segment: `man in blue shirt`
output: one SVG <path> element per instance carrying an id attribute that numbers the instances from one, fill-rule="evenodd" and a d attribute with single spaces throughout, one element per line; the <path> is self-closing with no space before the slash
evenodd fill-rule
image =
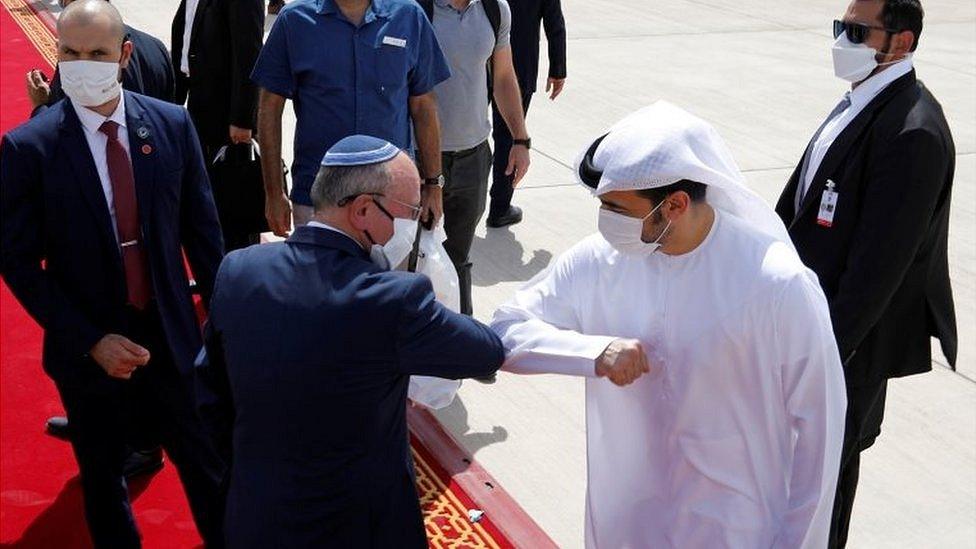
<path id="1" fill-rule="evenodd" d="M 415 139 L 420 172 L 426 183 L 423 188 L 424 216 L 441 217 L 441 189 L 438 183 L 441 172 L 439 125 L 433 87 L 450 76 L 450 71 L 423 10 L 413 0 L 295 0 L 282 9 L 255 66 L 252 78 L 261 88 L 257 133 L 261 145 L 268 223 L 276 235 L 284 236 L 289 229 L 292 211 L 296 228 L 311 219 L 312 209 L 309 193 L 324 152 L 344 137 L 355 134 L 379 136 L 404 150 L 411 150 Z M 292 170 L 293 182 L 290 199 L 285 193 L 281 156 L 281 116 L 286 99 L 293 99 L 297 119 Z M 415 135 L 411 139 L 411 118 Z"/>

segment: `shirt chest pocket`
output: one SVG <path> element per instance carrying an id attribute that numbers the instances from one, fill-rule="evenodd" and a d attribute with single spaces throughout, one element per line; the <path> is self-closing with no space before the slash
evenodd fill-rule
<path id="1" fill-rule="evenodd" d="M 401 91 L 407 84 L 409 69 L 409 61 L 406 39 L 389 35 L 379 37 L 373 50 L 374 60 L 375 79 L 377 86 L 377 90 L 380 94 L 389 95 Z"/>

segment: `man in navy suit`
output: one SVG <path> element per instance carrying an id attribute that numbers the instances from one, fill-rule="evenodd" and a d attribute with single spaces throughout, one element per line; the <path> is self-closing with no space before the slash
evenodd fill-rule
<path id="1" fill-rule="evenodd" d="M 225 526 L 228 548 L 428 547 L 414 480 L 405 416 L 409 375 L 417 374 L 455 379 L 493 374 L 505 358 L 500 341 L 487 327 L 436 302 L 430 280 L 421 275 L 388 270 L 408 255 L 421 210 L 420 177 L 412 161 L 392 144 L 374 137 L 352 136 L 341 140 L 328 151 L 311 190 L 314 220 L 298 228 L 287 241 L 230 252 L 218 273 L 206 335 L 208 364 L 199 368 L 214 397 L 201 402 L 201 411 L 232 446 L 232 460 Z"/>
<path id="2" fill-rule="evenodd" d="M 189 381 L 194 357 L 202 343 L 184 264 L 184 250 L 204 296 L 209 296 L 222 253 L 221 234 L 196 134 L 185 109 L 120 89 L 120 72 L 131 56 L 132 43 L 124 40 L 123 21 L 114 7 L 102 0 L 78 0 L 66 9 L 59 20 L 59 66 L 67 98 L 2 137 L 0 157 L 0 272 L 21 304 L 44 329 L 44 369 L 55 382 L 72 427 L 72 444 L 79 468 L 89 532 L 96 547 L 121 548 L 140 547 L 123 476 L 126 443 L 140 436 L 160 441 L 180 473 L 197 526 L 208 547 L 222 546 L 220 485 L 224 467 L 195 413 Z"/>
<path id="3" fill-rule="evenodd" d="M 133 45 L 133 50 L 127 65 L 122 72 L 122 87 L 126 90 L 174 103 L 175 88 L 173 68 L 169 53 L 164 44 L 154 37 L 126 24 L 126 36 Z M 27 92 L 33 106 L 32 117 L 37 115 L 65 97 L 60 80 L 60 75 L 56 69 L 50 83 L 41 69 L 34 69 L 27 74 Z M 142 449 L 133 449 L 125 461 L 124 471 L 127 478 L 156 471 L 163 466 L 163 455 L 157 441 L 147 440 L 148 445 Z M 60 416 L 49 417 L 46 423 L 46 433 L 67 442 L 71 435 L 67 418 Z M 58 0 L 62 10 L 75 0 Z"/>

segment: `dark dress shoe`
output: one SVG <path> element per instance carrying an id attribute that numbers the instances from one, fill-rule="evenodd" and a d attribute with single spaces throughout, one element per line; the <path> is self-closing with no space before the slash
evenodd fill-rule
<path id="1" fill-rule="evenodd" d="M 487 226 L 493 228 L 499 228 L 519 223 L 523 218 L 523 213 L 520 207 L 510 205 L 507 211 L 500 215 L 489 215 L 487 222 Z"/>
<path id="2" fill-rule="evenodd" d="M 46 423 L 46 433 L 51 436 L 60 440 L 70 441 L 70 430 L 67 418 L 62 416 L 53 416 L 48 419 Z"/>
<path id="3" fill-rule="evenodd" d="M 493 373 L 488 376 L 473 378 L 477 381 L 484 384 L 494 384 L 497 380 L 497 373 Z"/>
<path id="4" fill-rule="evenodd" d="M 132 450 L 130 454 L 126 457 L 123 467 L 123 473 L 126 478 L 131 478 L 155 472 L 161 469 L 164 465 L 162 450 L 159 446 L 155 448 L 147 450 Z"/>

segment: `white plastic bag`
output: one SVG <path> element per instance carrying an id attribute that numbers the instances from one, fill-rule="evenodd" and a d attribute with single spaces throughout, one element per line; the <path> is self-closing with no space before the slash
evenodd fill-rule
<path id="1" fill-rule="evenodd" d="M 431 281 L 436 298 L 440 303 L 456 313 L 460 307 L 460 289 L 456 271 L 442 243 L 447 239 L 446 234 L 441 226 L 437 226 L 432 231 L 422 230 L 420 241 L 416 272 L 426 275 Z M 408 397 L 415 402 L 434 409 L 441 409 L 451 404 L 461 384 L 460 380 L 453 380 L 435 377 L 411 375 L 408 391 Z"/>

